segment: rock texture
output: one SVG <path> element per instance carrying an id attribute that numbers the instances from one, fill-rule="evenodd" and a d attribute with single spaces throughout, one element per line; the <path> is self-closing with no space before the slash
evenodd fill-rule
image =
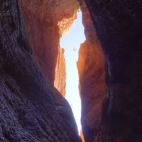
<path id="1" fill-rule="evenodd" d="M 80 141 L 79 137 L 77 133 L 77 129 L 71 109 L 67 102 L 52 85 L 48 80 L 45 80 L 39 71 L 32 57 L 32 51 L 29 43 L 26 36 L 20 9 L 17 0 L 2 0 L 0 3 L 0 67 L 0 141 L 3 142 L 67 142 L 78 142 Z"/>
<path id="2" fill-rule="evenodd" d="M 59 89 L 58 90 L 62 95 L 63 96 L 65 97 L 66 92 L 65 94 L 66 83 L 66 79 L 65 81 L 66 77 L 66 66 L 64 54 L 64 50 L 63 48 L 59 48 L 58 53 L 55 72 L 55 77 L 54 84 L 55 88 Z"/>
<path id="3" fill-rule="evenodd" d="M 102 116 L 100 136 L 99 134 L 96 139 L 92 137 L 93 142 L 135 142 L 142 142 L 142 80 L 142 65 L 141 67 L 142 59 L 142 1 L 140 0 L 134 0 L 136 1 L 128 0 L 123 1 L 119 0 L 85 0 L 91 14 L 98 38 L 101 44 L 105 57 L 105 70 L 107 91 L 102 105 Z M 86 142 L 91 142 L 88 138 Z"/>
<path id="4" fill-rule="evenodd" d="M 76 0 L 29 0 L 19 0 L 21 5 L 22 11 L 24 16 L 24 20 L 29 41 L 33 50 L 33 56 L 41 71 L 46 78 L 53 84 L 54 84 L 55 74 L 55 69 L 57 58 L 59 43 L 59 41 L 62 35 L 63 34 L 67 31 L 76 18 L 77 14 L 77 11 L 79 6 Z"/>
<path id="5" fill-rule="evenodd" d="M 101 110 L 102 102 L 106 89 L 104 73 L 104 56 L 102 51 L 101 46 L 97 38 L 95 30 L 88 10 L 86 4 L 84 0 L 79 0 L 81 6 L 82 16 L 83 23 L 85 30 L 86 41 L 85 42 L 81 44 L 79 52 L 79 58 L 77 64 L 79 76 L 80 90 L 81 99 L 82 107 L 82 114 L 81 118 L 83 133 L 85 138 L 87 142 L 93 142 L 94 136 L 96 137 L 97 136 L 101 129 L 100 125 L 101 121 Z"/>
<path id="6" fill-rule="evenodd" d="M 18 4 L 18 0 L 2 0 L 0 3 L 0 88 L 0 142 L 43 142 L 47 141 L 54 142 L 80 142 L 77 129 L 71 109 L 67 102 L 53 86 L 55 74 L 55 67 L 57 58 L 59 38 L 72 22 L 68 22 L 67 18 L 74 16 L 74 11 L 72 16 L 66 15 L 67 19 L 63 19 L 60 13 L 62 10 L 70 13 L 71 9 L 64 9 L 67 5 L 66 1 L 52 1 L 48 0 L 36 1 L 20 0 L 25 22 L 27 34 L 30 41 L 30 45 L 27 39 L 24 27 L 20 9 Z M 83 23 L 85 27 L 86 40 L 81 46 L 79 53 L 78 67 L 80 78 L 80 87 L 82 103 L 82 118 L 83 132 L 86 142 L 142 142 L 142 65 L 142 2 L 139 0 L 127 0 L 123 1 L 119 0 L 85 0 L 92 18 L 95 29 L 94 30 L 84 2 L 80 0 L 81 7 L 83 12 Z M 105 84 L 104 81 L 104 58 L 105 60 Z M 44 78 L 40 72 L 44 73 Z M 69 1 L 75 4 L 75 1 Z M 38 65 L 37 68 L 34 59 Z M 31 45 L 33 50 L 32 55 Z M 102 54 L 101 45 L 103 50 Z M 97 38 L 95 34 L 96 30 Z"/>

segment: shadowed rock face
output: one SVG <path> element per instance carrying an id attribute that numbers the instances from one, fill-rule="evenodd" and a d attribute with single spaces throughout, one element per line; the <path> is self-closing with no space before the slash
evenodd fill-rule
<path id="1" fill-rule="evenodd" d="M 142 142 L 142 80 L 142 65 L 141 67 L 142 59 L 142 1 L 138 0 L 132 1 L 127 0 L 123 1 L 113 0 L 85 0 L 91 14 L 98 38 L 101 44 L 105 57 L 105 68 L 106 80 L 107 92 L 104 99 L 102 106 L 102 112 L 101 129 L 100 134 L 95 140 L 95 134 L 92 138 L 94 142 L 98 141 L 105 142 Z M 87 142 L 92 142 L 88 140 L 90 139 L 86 139 Z"/>
<path id="2" fill-rule="evenodd" d="M 94 136 L 98 135 L 98 134 L 101 129 L 100 125 L 101 121 L 101 107 L 106 88 L 104 78 L 104 56 L 102 51 L 101 46 L 97 38 L 95 30 L 88 10 L 85 1 L 81 0 L 79 1 L 80 3 L 83 17 L 83 23 L 85 30 L 86 41 L 85 42 L 81 44 L 79 52 L 79 59 L 77 63 L 78 71 L 79 75 L 80 89 L 81 100 L 82 106 L 82 117 L 81 115 L 83 133 L 86 140 L 91 142 L 94 138 Z"/>
<path id="3" fill-rule="evenodd" d="M 49 81 L 44 79 L 32 58 L 32 51 L 26 36 L 20 9 L 17 0 L 2 0 L 0 3 L 0 67 L 0 142 L 22 142 L 20 141 L 28 142 L 43 142 L 47 141 L 54 142 L 80 142 L 79 137 L 77 134 L 77 128 L 73 116 L 71 109 L 66 101 L 52 85 Z"/>

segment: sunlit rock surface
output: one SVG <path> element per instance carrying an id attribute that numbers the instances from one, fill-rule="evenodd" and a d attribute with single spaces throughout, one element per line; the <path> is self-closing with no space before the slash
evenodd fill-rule
<path id="1" fill-rule="evenodd" d="M 77 16 L 77 11 L 79 6 L 76 0 L 29 0 L 19 0 L 21 5 L 22 11 L 24 16 L 24 20 L 29 41 L 33 50 L 33 56 L 37 63 L 40 68 L 41 71 L 45 77 L 49 79 L 52 84 L 54 84 L 55 74 L 55 68 L 56 64 L 58 51 L 59 41 L 61 37 L 69 28 Z"/>
<path id="2" fill-rule="evenodd" d="M 98 38 L 102 46 L 103 51 L 105 55 L 105 66 L 106 82 L 107 90 L 102 106 L 102 116 L 101 131 L 99 136 L 91 141 L 87 140 L 87 142 L 135 142 L 142 142 L 142 64 L 142 15 L 142 0 L 137 0 L 133 1 L 129 0 L 85 0 L 91 14 Z M 89 105 L 95 105 L 94 103 Z"/>
<path id="3" fill-rule="evenodd" d="M 84 136 L 81 128 L 80 133 L 80 135 L 82 142 L 85 142 Z"/>
<path id="4" fill-rule="evenodd" d="M 64 53 L 64 49 L 63 48 L 59 48 L 58 53 L 56 65 L 55 74 L 54 86 L 56 87 L 61 94 L 61 95 L 65 97 L 65 93 L 66 83 L 65 77 L 66 79 L 66 67 Z"/>
<path id="5" fill-rule="evenodd" d="M 45 79 L 41 74 L 34 61 L 32 57 L 32 51 L 29 43 L 27 39 L 24 27 L 20 9 L 17 0 L 4 0 L 0 2 L 0 67 L 0 142 L 64 142 L 80 142 L 79 138 L 76 125 L 74 119 L 71 109 L 68 103 L 46 78 L 45 82 Z M 27 5 L 27 9 L 30 4 L 30 0 Z"/>
<path id="6" fill-rule="evenodd" d="M 101 128 L 100 129 L 101 117 L 101 107 L 103 98 L 106 90 L 104 78 L 104 56 L 102 51 L 101 46 L 97 38 L 94 27 L 92 22 L 86 5 L 84 1 L 80 0 L 80 2 L 83 18 L 83 23 L 85 30 L 86 41 L 85 42 L 81 44 L 79 52 L 79 59 L 77 63 L 78 71 L 79 75 L 80 91 L 82 107 L 82 114 L 81 118 L 83 133 L 86 140 L 92 142 L 95 135 L 96 138 L 98 134 Z"/>

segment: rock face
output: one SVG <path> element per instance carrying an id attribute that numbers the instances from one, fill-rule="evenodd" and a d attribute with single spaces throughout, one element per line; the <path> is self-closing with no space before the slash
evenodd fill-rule
<path id="1" fill-rule="evenodd" d="M 142 59 L 142 1 L 138 0 L 132 1 L 127 0 L 123 1 L 113 0 L 85 0 L 91 14 L 98 38 L 101 44 L 105 57 L 105 70 L 107 91 L 102 105 L 102 112 L 101 129 L 100 134 L 96 138 L 92 136 L 93 142 L 99 141 L 102 142 L 141 142 L 142 140 L 142 78 L 142 65 L 141 67 Z M 88 140 L 90 139 L 86 139 L 87 142 L 92 142 Z M 90 105 L 96 105 L 91 103 Z"/>
<path id="2" fill-rule="evenodd" d="M 63 49 L 58 53 L 58 44 L 60 36 L 64 33 L 64 29 L 68 29 L 75 15 L 74 10 L 71 15 L 66 15 L 64 20 L 60 11 L 71 12 L 71 8 L 65 9 L 68 6 L 65 0 L 58 1 L 36 1 L 20 0 L 21 6 L 24 16 L 26 31 L 24 28 L 20 9 L 18 4 L 18 0 L 2 0 L 0 3 L 0 89 L 0 142 L 43 142 L 47 141 L 54 142 L 81 142 L 77 132 L 77 127 L 70 107 L 66 100 L 61 95 L 53 86 L 55 74 L 55 68 L 57 59 L 61 58 L 63 62 Z M 81 46 L 79 53 L 78 67 L 80 79 L 80 87 L 82 103 L 82 118 L 83 132 L 86 142 L 142 142 L 142 88 L 142 28 L 142 1 L 138 0 L 133 1 L 127 0 L 123 1 L 113 0 L 85 0 L 92 18 L 95 29 L 94 30 L 87 10 L 84 2 L 80 0 L 83 16 L 83 23 L 85 27 L 86 40 Z M 105 84 L 104 81 L 104 71 L 103 66 L 105 66 Z M 58 63 L 56 70 L 61 68 Z M 30 45 L 26 36 L 26 32 L 29 39 Z M 70 2 L 75 4 L 75 1 L 70 1 Z M 68 21 L 69 16 L 72 20 Z M 38 66 L 35 64 L 35 60 Z"/>
<path id="3" fill-rule="evenodd" d="M 81 128 L 80 133 L 80 135 L 82 142 L 85 142 L 84 136 Z"/>
<path id="4" fill-rule="evenodd" d="M 62 95 L 63 96 L 65 97 L 65 93 L 66 83 L 65 77 L 66 79 L 66 67 L 64 53 L 64 49 L 63 48 L 59 48 L 58 53 L 55 72 L 55 77 L 54 84 L 55 88 L 58 88 L 58 90 Z"/>
<path id="5" fill-rule="evenodd" d="M 0 141 L 3 142 L 42 142 L 48 141 L 53 142 L 80 142 L 79 137 L 77 133 L 77 129 L 71 109 L 67 102 L 59 93 L 48 80 L 45 80 L 39 71 L 32 57 L 32 51 L 29 43 L 26 36 L 20 9 L 17 0 L 2 0 L 0 3 L 0 67 Z"/>
<path id="6" fill-rule="evenodd" d="M 63 34 L 67 31 L 76 18 L 77 14 L 77 11 L 79 6 L 76 0 L 52 0 L 54 1 L 48 0 L 41 0 L 43 1 L 35 0 L 19 0 L 21 5 L 22 11 L 24 16 L 24 20 L 29 41 L 33 50 L 33 56 L 41 71 L 46 78 L 53 84 L 54 84 L 55 74 L 55 69 L 57 58 L 59 43 L 59 41 L 62 35 Z"/>
<path id="7" fill-rule="evenodd" d="M 80 91 L 82 107 L 82 114 L 81 118 L 83 133 L 85 138 L 87 142 L 92 142 L 94 138 L 94 136 L 96 137 L 101 129 L 100 125 L 101 121 L 101 110 L 102 102 L 105 92 L 106 88 L 104 78 L 104 56 L 102 51 L 101 46 L 97 38 L 93 24 L 88 10 L 86 4 L 83 0 L 79 0 L 81 7 L 83 17 L 83 23 L 85 30 L 86 41 L 82 44 L 81 44 L 79 52 L 79 58 L 77 64 L 79 76 L 80 87 Z"/>

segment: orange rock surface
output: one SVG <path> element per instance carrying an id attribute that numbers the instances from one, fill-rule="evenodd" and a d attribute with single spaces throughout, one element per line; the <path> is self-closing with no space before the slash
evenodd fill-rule
<path id="1" fill-rule="evenodd" d="M 69 28 L 77 17 L 77 11 L 79 6 L 76 0 L 69 0 L 71 1 L 65 0 L 58 0 L 54 1 L 44 0 L 19 0 L 22 10 L 24 18 L 24 20 L 26 28 L 27 35 L 28 37 L 33 50 L 33 56 L 45 78 L 51 82 L 53 84 L 54 84 L 55 74 L 55 65 L 59 66 L 60 65 L 56 64 L 58 51 L 59 43 L 59 41 L 61 37 Z M 61 74 L 64 79 L 66 75 Z M 55 84 L 58 84 L 57 79 Z M 63 95 L 65 91 L 62 90 Z"/>
<path id="2" fill-rule="evenodd" d="M 64 49 L 63 48 L 59 48 L 58 53 L 57 62 L 56 63 L 55 76 L 54 85 L 57 89 L 58 87 L 58 90 L 62 95 L 63 96 L 65 97 L 65 93 L 66 81 L 65 82 L 66 74 L 66 67 L 64 53 Z"/>
<path id="3" fill-rule="evenodd" d="M 95 133 L 99 132 L 100 127 L 101 111 L 101 107 L 106 88 L 104 78 L 104 56 L 102 51 L 101 46 L 97 38 L 93 24 L 91 20 L 90 15 L 87 8 L 85 3 L 83 0 L 79 0 L 80 3 L 83 16 L 83 24 L 85 28 L 85 32 L 86 40 L 85 42 L 81 44 L 79 52 L 79 59 L 77 63 L 78 71 L 79 75 L 81 102 L 82 100 L 82 119 L 81 117 L 82 123 L 82 127 L 85 138 L 89 139 L 90 135 L 93 135 L 95 129 Z"/>
<path id="4" fill-rule="evenodd" d="M 82 132 L 82 128 L 80 131 L 80 135 L 82 142 L 85 142 L 83 133 Z"/>

